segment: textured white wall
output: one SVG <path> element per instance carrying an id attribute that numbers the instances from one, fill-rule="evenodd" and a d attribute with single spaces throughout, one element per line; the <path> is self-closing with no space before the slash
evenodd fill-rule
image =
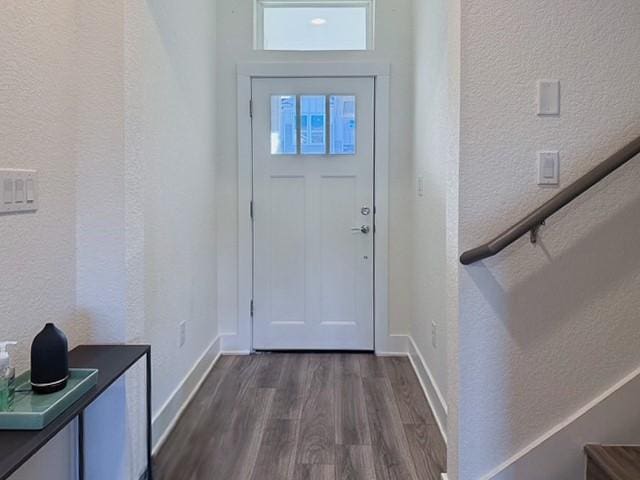
<path id="1" fill-rule="evenodd" d="M 460 271 L 459 372 L 459 479 L 479 478 L 593 398 L 640 364 L 640 331 L 638 327 L 640 268 L 637 246 L 640 238 L 639 191 L 640 166 L 636 162 L 623 169 L 550 219 L 536 248 L 525 237 L 497 257 Z M 536 150 L 560 149 L 563 187 L 640 133 L 640 65 L 638 61 L 640 5 L 636 0 L 587 1 L 463 0 L 462 5 L 462 98 L 460 175 L 460 245 L 463 250 L 488 239 L 557 192 L 553 189 L 540 189 L 536 184 Z M 536 117 L 536 80 L 555 77 L 562 81 L 562 115 L 556 119 Z"/>
<path id="2" fill-rule="evenodd" d="M 74 14 L 72 2 L 60 2 L 46 9 L 36 8 L 37 2 L 5 2 L 0 17 L 0 105 L 0 130 L 2 134 L 2 154 L 0 168 L 31 168 L 39 170 L 40 208 L 38 213 L 0 216 L 0 270 L 5 276 L 0 283 L 0 317 L 2 321 L 2 338 L 21 342 L 13 355 L 18 372 L 27 369 L 31 341 L 47 321 L 54 321 L 67 332 L 71 344 L 86 339 L 86 326 L 78 321 L 75 314 L 75 261 L 74 92 L 75 85 L 73 48 L 75 38 L 73 34 Z"/>
<path id="3" fill-rule="evenodd" d="M 250 61 L 383 61 L 391 63 L 391 131 L 390 182 L 390 329 L 393 334 L 406 334 L 409 328 L 410 308 L 410 241 L 408 233 L 410 218 L 408 212 L 411 193 L 411 97 L 409 93 L 411 88 L 411 0 L 377 0 L 376 5 L 376 50 L 367 52 L 282 52 L 253 50 L 253 2 L 246 0 L 218 0 L 217 62 L 218 68 L 217 104 L 218 119 L 217 128 L 219 141 L 217 149 L 218 169 L 217 174 L 218 206 L 218 262 L 219 266 L 218 287 L 220 329 L 223 334 L 237 332 L 238 312 L 238 258 L 237 239 L 238 223 L 237 194 L 238 174 L 237 170 L 236 87 L 236 63 Z"/>
<path id="4" fill-rule="evenodd" d="M 141 200 L 139 189 L 140 179 L 134 176 L 136 158 L 127 155 L 125 79 L 125 1 L 99 0 L 91 3 L 81 2 L 76 3 L 76 30 L 77 80 L 75 92 L 77 106 L 76 131 L 76 187 L 77 309 L 90 326 L 90 342 L 122 343 L 143 341 L 135 326 L 144 322 L 143 299 L 139 286 L 145 275 L 140 261 L 143 219 L 137 214 Z M 144 444 L 143 419 L 138 386 L 144 379 L 132 369 L 125 380 L 118 381 L 87 410 L 86 421 L 87 450 L 86 454 L 87 476 L 96 480 L 116 478 L 137 478 L 144 464 L 142 449 Z"/>
<path id="5" fill-rule="evenodd" d="M 124 110 L 123 85 L 123 3 L 103 0 L 91 3 L 81 2 L 76 7 L 77 36 L 76 41 L 76 80 L 73 93 L 76 98 L 77 108 L 75 145 L 76 165 L 76 190 L 77 306 L 79 313 L 91 326 L 91 337 L 93 341 L 112 342 L 125 342 L 127 271 L 125 263 L 126 237 L 125 229 Z"/>
<path id="6" fill-rule="evenodd" d="M 154 342 L 154 406 L 162 405 L 217 334 L 214 178 L 215 2 L 200 1 L 178 7 L 174 2 L 117 2 L 101 0 L 90 3 L 60 0 L 52 2 L 5 2 L 0 13 L 0 128 L 4 153 L 0 167 L 39 169 L 40 175 L 40 210 L 35 214 L 0 217 L 0 270 L 12 277 L 0 283 L 1 338 L 19 339 L 22 348 L 15 355 L 18 371 L 28 368 L 29 342 L 46 321 L 56 321 L 68 334 L 71 346 L 83 342 Z M 88 477 L 93 478 L 137 479 L 144 462 L 143 373 L 138 366 L 125 380 L 116 384 L 87 411 Z M 75 478 L 74 433 L 67 429 L 15 475 L 16 479 L 50 478 L 64 480 Z M 178 321 L 188 321 L 187 344 L 178 351 Z"/>
<path id="7" fill-rule="evenodd" d="M 428 366 L 441 393 L 446 396 L 447 388 L 447 296 L 447 211 L 447 182 L 450 157 L 449 150 L 452 127 L 449 114 L 450 106 L 450 93 L 448 47 L 447 2 L 443 0 L 415 0 L 413 8 L 414 56 L 414 83 L 413 174 L 412 203 L 412 268 L 411 297 L 412 312 L 410 333 Z M 432 322 L 437 323 L 436 348 L 432 342 Z M 419 176 L 423 178 L 423 196 L 418 196 L 417 185 Z"/>
<path id="8" fill-rule="evenodd" d="M 447 0 L 448 14 L 447 26 L 449 77 L 449 116 L 450 130 L 449 157 L 447 175 L 447 204 L 446 208 L 447 234 L 447 270 L 446 274 L 447 290 L 447 298 L 446 317 L 448 321 L 447 330 L 447 381 L 448 387 L 446 395 L 448 409 L 447 428 L 448 449 L 447 454 L 447 472 L 450 479 L 457 479 L 459 468 L 459 440 L 460 436 L 459 409 L 459 375 L 460 371 L 459 356 L 459 283 L 460 265 L 458 261 L 459 247 L 459 212 L 460 120 L 461 96 L 461 0 Z"/>
<path id="9" fill-rule="evenodd" d="M 21 342 L 14 352 L 15 365 L 19 373 L 29 368 L 30 342 L 47 321 L 53 321 L 67 333 L 71 346 L 86 340 L 88 336 L 87 326 L 75 313 L 75 204 L 74 149 L 75 110 L 74 90 L 76 85 L 74 47 L 74 2 L 67 0 L 48 2 L 8 0 L 2 3 L 0 11 L 0 144 L 2 149 L 0 168 L 33 168 L 39 170 L 40 186 L 40 209 L 36 214 L 0 216 L 0 270 L 3 276 L 0 282 L 0 338 Z M 72 476 L 69 447 L 73 437 L 68 428 L 16 474 L 15 479 L 36 479 L 44 470 L 48 478 L 66 480 Z"/>
<path id="10" fill-rule="evenodd" d="M 129 158 L 136 158 L 143 168 L 144 216 L 144 273 L 145 337 L 153 344 L 154 413 L 162 406 L 217 335 L 215 219 L 215 115 L 214 110 L 215 76 L 215 2 L 199 0 L 184 4 L 166 0 L 129 3 L 126 8 L 126 31 L 127 149 Z M 179 324 L 184 321 L 187 327 L 186 344 L 179 348 Z"/>

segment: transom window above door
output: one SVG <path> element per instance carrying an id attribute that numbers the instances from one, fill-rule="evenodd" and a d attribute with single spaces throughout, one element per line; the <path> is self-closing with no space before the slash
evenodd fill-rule
<path id="1" fill-rule="evenodd" d="M 374 0 L 255 0 L 255 49 L 260 50 L 311 51 L 339 51 L 368 50 L 373 49 Z"/>
<path id="2" fill-rule="evenodd" d="M 356 95 L 316 95 L 271 95 L 271 155 L 327 155 L 356 155 L 357 126 L 356 111 Z"/>

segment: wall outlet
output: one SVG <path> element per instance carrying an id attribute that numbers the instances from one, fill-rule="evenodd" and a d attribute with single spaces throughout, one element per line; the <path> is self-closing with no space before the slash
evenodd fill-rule
<path id="1" fill-rule="evenodd" d="M 416 192 L 418 197 L 423 197 L 424 195 L 424 176 L 421 175 L 417 177 L 416 188 Z"/>
<path id="2" fill-rule="evenodd" d="M 179 347 L 181 347 L 185 344 L 186 340 L 186 321 L 184 321 L 180 323 L 179 328 Z"/>
<path id="3" fill-rule="evenodd" d="M 432 329 L 432 345 L 434 349 L 437 348 L 437 323 L 433 322 L 431 327 Z"/>

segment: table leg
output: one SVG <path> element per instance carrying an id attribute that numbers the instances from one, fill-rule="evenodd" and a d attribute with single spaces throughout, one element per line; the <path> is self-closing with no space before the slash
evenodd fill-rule
<path id="1" fill-rule="evenodd" d="M 152 449 L 152 401 L 151 394 L 152 396 L 151 379 L 151 353 L 150 348 L 146 355 L 146 391 L 147 423 L 147 480 L 153 480 Z"/>
<path id="2" fill-rule="evenodd" d="M 84 480 L 85 474 L 85 468 L 84 445 L 84 411 L 80 411 L 78 415 L 78 476 L 79 480 Z"/>

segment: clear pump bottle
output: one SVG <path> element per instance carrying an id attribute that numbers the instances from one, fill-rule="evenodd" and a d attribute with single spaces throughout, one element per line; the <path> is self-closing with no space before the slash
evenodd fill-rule
<path id="1" fill-rule="evenodd" d="M 16 345 L 17 342 L 10 341 L 6 342 L 0 342 L 0 411 L 12 411 L 15 395 L 15 369 L 11 364 L 10 356 L 7 351 L 8 346 Z"/>

